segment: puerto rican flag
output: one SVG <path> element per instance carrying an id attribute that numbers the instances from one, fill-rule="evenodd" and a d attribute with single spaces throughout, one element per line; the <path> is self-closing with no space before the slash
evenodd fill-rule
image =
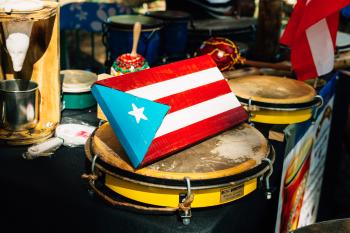
<path id="1" fill-rule="evenodd" d="M 107 118 L 120 142 L 127 154 L 134 168 L 144 165 L 168 155 L 229 128 L 247 119 L 247 115 L 213 60 L 206 55 L 145 70 L 99 81 L 93 85 L 92 92 Z"/>
<path id="2" fill-rule="evenodd" d="M 298 0 L 288 24 L 280 42 L 290 47 L 291 49 L 291 61 L 293 69 L 297 75 L 298 79 L 303 80 L 314 78 L 326 74 L 332 70 L 334 65 L 334 59 L 336 36 L 338 28 L 339 11 L 346 6 L 350 4 L 350 0 Z"/>

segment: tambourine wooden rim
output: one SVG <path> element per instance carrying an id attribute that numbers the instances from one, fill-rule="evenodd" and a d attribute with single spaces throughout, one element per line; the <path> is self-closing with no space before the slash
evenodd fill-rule
<path id="1" fill-rule="evenodd" d="M 115 156 L 111 154 L 111 149 L 104 145 L 102 141 L 95 136 L 99 129 L 97 128 L 85 145 L 86 158 L 92 162 L 92 155 L 98 155 L 96 163 L 99 166 L 110 172 L 114 176 L 133 182 L 143 182 L 155 185 L 162 185 L 184 187 L 183 178 L 188 176 L 191 180 L 194 186 L 211 186 L 224 185 L 222 184 L 243 180 L 248 177 L 256 177 L 264 173 L 268 170 L 268 164 L 263 161 L 255 167 L 255 161 L 248 160 L 247 163 L 243 164 L 232 169 L 227 169 L 215 172 L 201 173 L 184 173 L 166 174 L 166 172 L 152 170 L 154 169 L 143 168 L 135 171 L 122 169 L 117 163 L 112 164 L 108 159 L 109 156 Z M 266 156 L 269 160 L 274 160 L 274 152 L 269 146 Z M 118 163 L 122 163 L 121 159 L 114 159 Z M 107 127 L 109 123 L 106 123 L 100 127 Z M 101 149 L 97 149 L 98 146 Z M 109 155 L 105 154 L 109 152 Z"/>
<path id="2" fill-rule="evenodd" d="M 42 9 L 38 10 L 28 11 L 12 11 L 9 13 L 5 13 L 7 12 L 0 11 L 0 22 L 13 21 L 36 21 L 49 18 L 57 14 L 57 10 L 59 6 L 59 4 L 55 2 L 46 1 L 42 1 L 44 5 Z"/>
<path id="3" fill-rule="evenodd" d="M 316 95 L 315 89 L 309 85 L 303 82 L 297 80 L 286 78 L 274 76 L 260 75 L 254 75 L 252 76 L 248 76 L 230 79 L 228 81 L 231 89 L 235 94 L 239 98 L 247 100 L 251 99 L 253 101 L 266 104 L 275 105 L 296 105 L 308 103 L 313 102 Z M 277 92 L 279 88 L 289 89 L 289 94 L 294 96 L 282 98 L 267 97 L 262 94 L 252 94 L 242 86 L 253 86 L 258 84 L 256 83 L 261 83 L 262 89 L 264 84 L 271 93 Z M 299 94 L 294 91 L 298 89 Z"/>

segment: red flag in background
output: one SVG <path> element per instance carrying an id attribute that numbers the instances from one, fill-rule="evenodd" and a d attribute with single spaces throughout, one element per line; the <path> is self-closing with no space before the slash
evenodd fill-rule
<path id="1" fill-rule="evenodd" d="M 311 79 L 327 73 L 333 69 L 334 63 L 334 51 L 338 27 L 339 11 L 346 6 L 350 4 L 350 0 L 298 0 L 288 24 L 280 42 L 291 48 L 291 61 L 293 70 L 295 71 L 299 80 Z"/>

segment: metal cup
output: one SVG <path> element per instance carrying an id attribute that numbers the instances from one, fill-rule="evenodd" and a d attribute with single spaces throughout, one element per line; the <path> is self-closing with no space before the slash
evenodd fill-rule
<path id="1" fill-rule="evenodd" d="M 32 81 L 17 79 L 13 80 L 1 80 L 0 83 L 0 120 L 1 127 L 7 130 L 18 131 L 34 128 L 38 122 L 38 113 L 39 101 L 38 84 Z"/>

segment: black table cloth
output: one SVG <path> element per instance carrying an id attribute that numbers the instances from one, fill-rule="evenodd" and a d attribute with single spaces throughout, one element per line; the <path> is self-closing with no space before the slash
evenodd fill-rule
<path id="1" fill-rule="evenodd" d="M 2 218 L 0 226 L 0 232 L 101 232 L 105 233 L 112 232 L 241 232 L 273 232 L 274 226 L 277 201 L 277 193 L 272 200 L 265 200 L 264 190 L 260 189 L 239 200 L 226 205 L 208 208 L 196 209 L 192 211 L 193 216 L 190 225 L 184 226 L 177 215 L 153 214 L 132 211 L 111 206 L 101 200 L 97 197 L 88 192 L 86 181 L 82 180 L 81 176 L 85 171 L 85 156 L 83 147 L 70 148 L 61 146 L 51 157 L 41 157 L 34 160 L 26 160 L 22 158 L 22 154 L 28 148 L 23 146 L 18 147 L 2 145 L 0 149 L 0 176 L 2 209 Z M 91 124 L 96 124 L 95 112 L 65 111 L 64 117 L 70 116 Z"/>

